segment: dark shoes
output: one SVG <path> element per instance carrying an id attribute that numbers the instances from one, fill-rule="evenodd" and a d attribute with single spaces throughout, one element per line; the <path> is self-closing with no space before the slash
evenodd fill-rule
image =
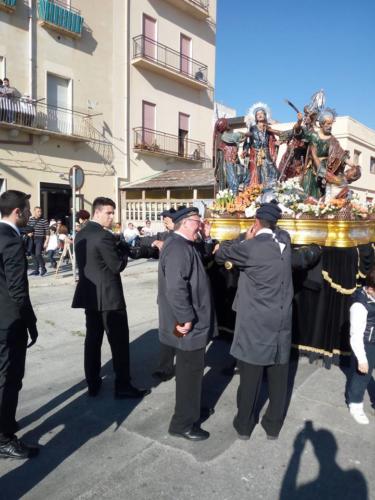
<path id="1" fill-rule="evenodd" d="M 128 386 L 122 389 L 116 389 L 115 392 L 115 399 L 132 399 L 130 398 L 138 399 L 142 398 L 150 394 L 152 390 L 146 389 L 139 389 L 129 384 Z"/>
<path id="2" fill-rule="evenodd" d="M 44 270 L 41 270 L 40 275 L 40 276 L 44 277 L 43 276 L 47 274 L 47 270 L 46 269 L 42 269 Z"/>
<path id="3" fill-rule="evenodd" d="M 191 441 L 202 441 L 208 439 L 210 435 L 209 432 L 206 431 L 202 429 L 198 426 L 197 425 L 193 425 L 191 429 L 187 431 L 179 433 L 180 432 L 174 432 L 170 430 L 168 431 L 171 436 L 184 438 Z"/>
<path id="4" fill-rule="evenodd" d="M 92 384 L 88 385 L 88 396 L 91 397 L 95 397 L 99 394 L 102 384 L 102 379 L 100 378 L 97 383 Z"/>
<path id="5" fill-rule="evenodd" d="M 170 373 L 163 372 L 163 371 L 158 370 L 152 373 L 152 377 L 156 379 L 161 382 L 165 382 L 173 378 L 174 376 L 174 372 Z"/>
<path id="6" fill-rule="evenodd" d="M 33 271 L 29 273 L 29 276 L 39 276 L 39 271 Z"/>
<path id="7" fill-rule="evenodd" d="M 23 459 L 31 458 L 37 456 L 39 452 L 39 448 L 29 446 L 25 444 L 14 436 L 11 440 L 3 444 L 0 444 L 0 458 L 4 458 Z"/>

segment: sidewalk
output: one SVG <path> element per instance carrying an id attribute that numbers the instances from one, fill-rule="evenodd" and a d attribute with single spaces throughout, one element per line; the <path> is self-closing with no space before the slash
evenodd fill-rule
<path id="1" fill-rule="evenodd" d="M 156 289 L 156 262 L 134 261 L 124 274 L 124 287 L 129 314 L 133 384 L 144 387 L 153 386 L 153 393 L 142 401 L 119 401 L 113 399 L 113 377 L 108 344 L 104 342 L 102 358 L 104 381 L 102 390 L 97 398 L 88 398 L 83 377 L 83 345 L 85 333 L 83 311 L 69 308 L 76 284 L 66 278 L 66 286 L 52 288 L 53 277 L 35 279 L 31 291 L 32 299 L 38 318 L 40 337 L 37 344 L 28 351 L 27 369 L 19 405 L 18 420 L 21 426 L 19 436 L 30 442 L 38 442 L 42 447 L 39 458 L 29 461 L 0 461 L 0 499 L 61 500 L 75 499 L 178 500 L 196 499 L 213 500 L 313 500 L 341 499 L 360 500 L 375 498 L 374 452 L 375 418 L 372 414 L 370 426 L 359 426 L 350 416 L 344 402 L 345 372 L 334 366 L 329 371 L 317 365 L 309 365 L 304 357 L 291 366 L 290 386 L 291 398 L 287 416 L 279 440 L 268 442 L 261 427 L 257 426 L 249 441 L 239 441 L 231 425 L 235 411 L 238 376 L 229 377 L 222 374 L 222 368 L 230 364 L 227 341 L 215 341 L 208 350 L 202 397 L 206 406 L 215 407 L 215 413 L 201 426 L 211 433 L 210 439 L 198 444 L 169 436 L 167 431 L 174 404 L 174 380 L 159 385 L 150 377 L 158 358 Z M 43 283 L 52 284 L 47 294 Z M 265 410 L 265 398 L 262 398 L 261 413 Z M 364 405 L 369 409 L 368 396 Z"/>

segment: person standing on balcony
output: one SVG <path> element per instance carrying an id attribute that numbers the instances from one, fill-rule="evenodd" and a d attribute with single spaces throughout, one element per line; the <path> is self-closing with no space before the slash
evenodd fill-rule
<path id="1" fill-rule="evenodd" d="M 47 272 L 43 255 L 43 250 L 47 247 L 49 239 L 49 225 L 47 220 L 42 217 L 42 208 L 38 206 L 34 208 L 34 216 L 29 218 L 29 225 L 33 230 L 33 249 L 32 253 L 34 269 L 29 275 L 36 276 L 44 276 Z"/>

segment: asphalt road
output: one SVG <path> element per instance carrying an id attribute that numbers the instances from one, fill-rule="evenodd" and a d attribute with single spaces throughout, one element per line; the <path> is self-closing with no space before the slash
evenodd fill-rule
<path id="1" fill-rule="evenodd" d="M 290 403 L 285 423 L 278 441 L 267 441 L 263 429 L 258 425 L 249 441 L 239 441 L 232 426 L 236 402 L 237 376 L 224 376 L 221 368 L 230 365 L 229 343 L 219 339 L 209 346 L 204 381 L 204 405 L 215 408 L 215 413 L 201 425 L 212 434 L 206 442 L 192 443 L 168 435 L 167 431 L 174 404 L 174 380 L 156 386 L 150 375 L 156 364 L 158 354 L 156 288 L 156 262 L 132 262 L 123 275 L 131 332 L 131 356 L 133 384 L 144 387 L 153 386 L 152 394 L 140 402 L 113 400 L 113 378 L 108 343 L 104 342 L 102 359 L 104 379 L 103 389 L 97 398 L 88 398 L 83 377 L 84 316 L 82 311 L 69 308 L 75 286 L 68 270 L 59 279 L 52 276 L 30 278 L 32 300 L 38 317 L 40 337 L 38 342 L 28 353 L 26 374 L 19 404 L 18 419 L 21 426 L 20 437 L 41 445 L 40 457 L 29 461 L 0 461 L 0 498 L 6 500 L 20 499 L 157 499 L 180 500 L 191 499 L 217 500 L 288 499 L 340 499 L 361 500 L 375 498 L 375 416 L 371 411 L 368 395 L 365 404 L 371 419 L 370 426 L 359 426 L 349 416 L 344 399 L 346 373 L 337 367 L 327 370 L 318 364 L 310 365 L 304 357 L 291 365 L 290 382 Z M 260 412 L 265 411 L 266 395 L 264 391 Z"/>

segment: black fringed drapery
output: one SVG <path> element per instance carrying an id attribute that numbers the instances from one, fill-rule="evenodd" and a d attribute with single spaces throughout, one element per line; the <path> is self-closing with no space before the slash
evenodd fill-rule
<path id="1" fill-rule="evenodd" d="M 322 258 L 315 267 L 307 271 L 293 272 L 295 290 L 293 320 L 293 347 L 309 356 L 310 360 L 322 358 L 327 368 L 333 363 L 337 364 L 349 356 L 351 352 L 349 340 L 349 311 L 351 296 L 357 286 L 361 285 L 366 274 L 374 264 L 374 248 L 373 243 L 350 248 L 322 247 Z M 233 269 L 229 271 L 220 266 L 213 264 L 209 270 L 214 297 L 219 328 L 222 333 L 229 333 L 234 331 L 235 314 L 231 308 L 236 290 L 238 275 L 238 270 Z"/>

